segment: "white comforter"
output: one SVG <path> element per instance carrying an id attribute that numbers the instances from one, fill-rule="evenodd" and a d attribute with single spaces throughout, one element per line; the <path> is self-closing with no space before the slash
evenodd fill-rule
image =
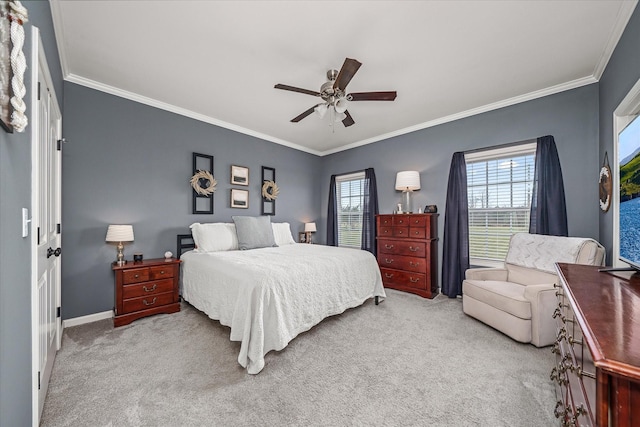
<path id="1" fill-rule="evenodd" d="M 250 250 L 207 253 L 189 252 L 182 255 L 182 295 L 184 299 L 210 317 L 231 328 L 230 340 L 242 342 L 238 362 L 252 374 L 258 374 L 264 367 L 264 355 L 272 350 L 281 350 L 297 335 L 309 329 L 327 317 L 344 312 L 348 308 L 359 306 L 367 299 L 376 296 L 384 297 L 385 293 L 376 259 L 371 253 L 361 250 L 304 244 L 293 244 L 285 246 Z"/>

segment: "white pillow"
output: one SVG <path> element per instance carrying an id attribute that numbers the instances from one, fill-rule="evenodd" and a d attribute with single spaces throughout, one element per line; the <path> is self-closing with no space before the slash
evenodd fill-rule
<path id="1" fill-rule="evenodd" d="M 282 223 L 272 223 L 273 233 L 276 245 L 279 246 L 287 245 L 296 243 L 292 236 L 290 228 L 290 224 L 287 222 Z"/>
<path id="2" fill-rule="evenodd" d="M 195 223 L 190 226 L 192 231 L 192 235 L 195 243 L 198 250 L 204 252 L 214 252 L 221 251 L 238 250 L 238 242 L 234 223 L 211 223 L 205 224 Z"/>

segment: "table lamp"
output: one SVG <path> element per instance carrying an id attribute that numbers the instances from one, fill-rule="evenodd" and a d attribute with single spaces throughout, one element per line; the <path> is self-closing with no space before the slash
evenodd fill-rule
<path id="1" fill-rule="evenodd" d="M 306 234 L 306 242 L 308 243 L 312 243 L 312 233 L 316 232 L 317 230 L 315 221 L 310 223 L 305 223 L 305 227 L 304 230 Z"/>
<path id="2" fill-rule="evenodd" d="M 412 207 L 411 194 L 414 190 L 418 190 L 421 188 L 420 183 L 420 176 L 418 171 L 402 171 L 397 173 L 395 187 L 396 190 L 403 191 L 403 209 L 405 213 L 412 213 L 413 211 Z"/>
<path id="3" fill-rule="evenodd" d="M 133 229 L 132 225 L 109 225 L 106 237 L 106 242 L 117 242 L 117 258 L 116 263 L 120 266 L 126 264 L 123 251 L 124 247 L 123 242 L 129 242 L 134 241 L 134 236 Z"/>

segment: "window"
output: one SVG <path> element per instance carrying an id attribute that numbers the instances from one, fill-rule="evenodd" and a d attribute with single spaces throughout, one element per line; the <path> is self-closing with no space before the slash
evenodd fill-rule
<path id="1" fill-rule="evenodd" d="M 472 264 L 490 265 L 492 261 L 503 261 L 506 256 L 511 235 L 518 232 L 528 232 L 533 185 L 536 142 L 492 150 L 486 150 L 465 155 L 467 166 L 467 187 L 469 214 L 469 248 Z"/>
<path id="2" fill-rule="evenodd" d="M 362 241 L 363 207 L 363 202 L 365 186 L 364 183 L 365 176 L 364 171 L 352 174 L 344 175 L 336 177 L 336 191 L 338 238 L 338 246 L 360 248 Z"/>

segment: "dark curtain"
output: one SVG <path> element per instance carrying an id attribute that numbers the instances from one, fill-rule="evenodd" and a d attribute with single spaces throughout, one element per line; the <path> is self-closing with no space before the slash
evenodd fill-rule
<path id="1" fill-rule="evenodd" d="M 445 212 L 442 272 L 442 293 L 453 299 L 462 294 L 462 282 L 469 267 L 469 241 L 467 187 L 467 178 L 465 157 L 463 152 L 457 152 L 453 154 L 448 183 Z"/>
<path id="2" fill-rule="evenodd" d="M 529 233 L 560 236 L 568 236 L 568 232 L 566 208 L 564 187 L 561 167 L 553 135 L 548 135 L 537 139 L 533 193 L 531 205 Z"/>
<path id="3" fill-rule="evenodd" d="M 376 216 L 379 212 L 378 204 L 377 187 L 375 173 L 373 168 L 365 168 L 363 212 L 362 239 L 361 249 L 371 252 L 376 257 L 376 242 L 375 238 L 376 222 Z"/>
<path id="4" fill-rule="evenodd" d="M 332 175 L 330 179 L 330 188 L 328 205 L 327 226 L 327 246 L 338 246 L 338 233 L 337 224 L 338 222 L 336 209 L 337 205 L 336 198 L 336 175 Z"/>

